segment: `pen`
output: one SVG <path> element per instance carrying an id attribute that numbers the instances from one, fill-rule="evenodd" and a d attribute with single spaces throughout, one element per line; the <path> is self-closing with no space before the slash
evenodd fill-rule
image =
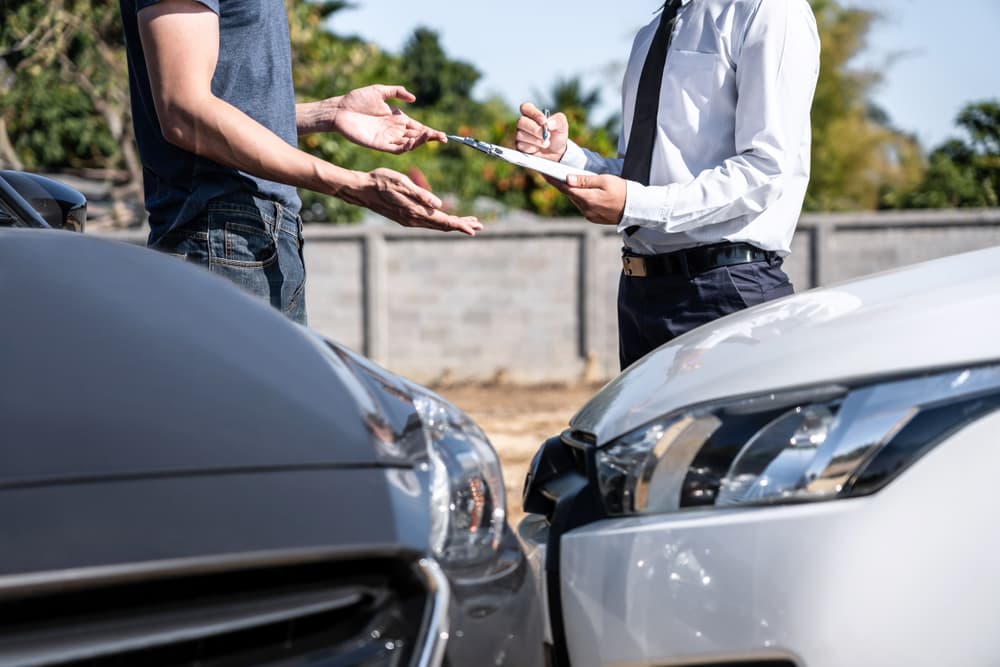
<path id="1" fill-rule="evenodd" d="M 547 108 L 542 110 L 545 118 L 545 122 L 542 127 L 542 137 L 543 141 L 547 141 L 549 138 L 549 131 L 547 125 L 547 121 L 550 115 L 550 112 Z"/>

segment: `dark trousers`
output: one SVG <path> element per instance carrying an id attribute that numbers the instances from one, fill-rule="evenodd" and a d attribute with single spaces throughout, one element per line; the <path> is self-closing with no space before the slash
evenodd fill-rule
<path id="1" fill-rule="evenodd" d="M 782 268 L 782 258 L 775 257 L 770 260 L 713 268 L 694 275 L 681 273 L 650 277 L 621 276 L 618 295 L 618 310 L 620 363 L 623 370 L 654 349 L 680 335 L 731 313 L 793 293 L 793 287 Z"/>

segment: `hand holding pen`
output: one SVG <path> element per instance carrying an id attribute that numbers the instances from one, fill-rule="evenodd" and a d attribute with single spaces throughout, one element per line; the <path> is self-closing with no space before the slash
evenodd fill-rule
<path id="1" fill-rule="evenodd" d="M 565 114 L 557 112 L 551 115 L 547 109 L 540 109 L 530 102 L 526 102 L 519 107 L 522 115 L 518 121 L 515 142 L 515 147 L 520 151 L 530 155 L 534 155 L 555 161 L 560 161 L 565 152 L 568 139 L 568 121 Z"/>

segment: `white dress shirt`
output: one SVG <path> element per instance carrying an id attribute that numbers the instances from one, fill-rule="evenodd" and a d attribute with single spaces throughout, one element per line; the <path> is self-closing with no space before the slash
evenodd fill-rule
<path id="1" fill-rule="evenodd" d="M 653 151 L 649 187 L 629 180 L 624 214 L 618 231 L 638 225 L 637 233 L 622 236 L 627 247 L 637 254 L 654 254 L 726 240 L 748 242 L 760 248 L 787 254 L 803 203 L 810 172 L 810 111 L 819 71 L 819 40 L 815 19 L 807 0 L 682 0 L 662 78 L 658 117 L 658 130 Z M 620 175 L 629 134 L 641 71 L 659 21 L 659 14 L 636 35 L 625 75 L 622 93 L 624 127 L 617 158 L 606 158 L 570 142 L 561 162 L 595 172 Z"/>

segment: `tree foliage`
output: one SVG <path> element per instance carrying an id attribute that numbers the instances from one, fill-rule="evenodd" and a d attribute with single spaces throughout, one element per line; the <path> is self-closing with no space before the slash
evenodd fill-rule
<path id="1" fill-rule="evenodd" d="M 44 4 L 28 0 L 5 0 L 4 19 L 0 26 L 0 158 L 15 167 L 51 170 L 63 168 L 124 168 L 128 175 L 125 182 L 112 190 L 116 213 L 125 218 L 132 217 L 122 200 L 140 195 L 141 168 L 134 142 L 130 112 L 124 40 L 117 3 L 104 0 L 56 0 Z"/>
<path id="2" fill-rule="evenodd" d="M 812 111 L 813 138 L 811 180 L 804 207 L 808 210 L 846 210 L 873 209 L 878 206 L 881 194 L 887 189 L 905 188 L 919 179 L 923 166 L 918 144 L 913 138 L 892 128 L 886 113 L 872 105 L 872 95 L 882 76 L 873 70 L 855 68 L 853 64 L 866 45 L 865 38 L 877 15 L 869 10 L 843 7 L 837 0 L 811 0 L 821 38 L 821 69 Z"/>
<path id="3" fill-rule="evenodd" d="M 941 145 L 925 159 L 914 137 L 893 127 L 889 116 L 871 102 L 881 75 L 855 66 L 876 15 L 873 11 L 844 6 L 842 0 L 812 0 L 822 40 L 822 68 L 814 102 L 812 180 L 805 204 L 808 210 L 845 210 L 884 207 L 997 206 L 1000 151 L 1000 110 L 996 101 L 969 105 L 956 121 L 964 136 Z M 110 168 L 127 171 L 134 186 L 141 177 L 130 122 L 125 56 L 116 0 L 0 0 L 0 163 L 33 169 Z M 472 94 L 481 75 L 475 65 L 448 56 L 434 30 L 418 27 L 398 54 L 385 52 L 362 37 L 337 33 L 337 14 L 352 4 L 342 0 L 287 0 L 296 88 L 302 102 L 322 99 L 373 83 L 402 83 L 418 96 L 416 103 L 399 106 L 420 121 L 451 134 L 465 135 L 512 146 L 518 112 L 502 99 L 477 100 Z M 428 144 L 407 155 L 391 156 L 358 147 L 335 135 L 310 135 L 302 139 L 301 148 L 335 163 L 364 172 L 383 165 L 402 171 L 446 198 L 457 213 L 490 214 L 480 203 L 486 200 L 548 216 L 577 214 L 571 204 L 538 175 L 453 144 Z M 607 155 L 616 153 L 620 118 L 599 120 L 592 117 L 602 95 L 618 95 L 616 90 L 587 89 L 579 77 L 557 80 L 537 101 L 567 114 L 572 136 L 581 144 Z M 303 192 L 305 218 L 319 220 L 356 221 L 363 212 L 334 198 Z"/>
<path id="4" fill-rule="evenodd" d="M 920 183 L 909 190 L 892 192 L 887 195 L 885 203 L 889 207 L 908 208 L 984 207 L 997 207 L 1000 203 L 1000 101 L 993 100 L 968 104 L 955 121 L 966 137 L 949 139 L 931 153 L 929 168 Z"/>

